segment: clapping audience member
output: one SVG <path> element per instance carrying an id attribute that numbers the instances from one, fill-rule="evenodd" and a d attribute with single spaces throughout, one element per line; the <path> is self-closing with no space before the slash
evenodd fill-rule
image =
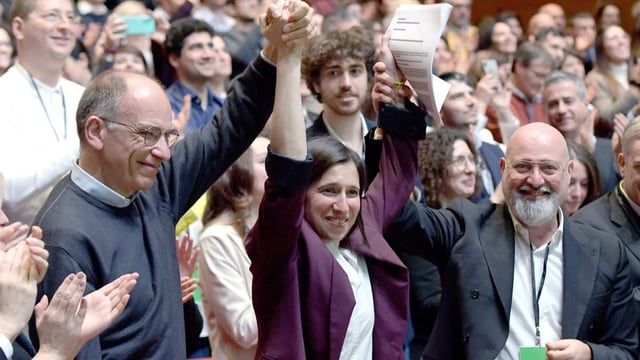
<path id="1" fill-rule="evenodd" d="M 501 142 L 508 142 L 511 134 L 516 127 L 533 122 L 548 122 L 542 102 L 541 94 L 545 78 L 554 70 L 554 59 L 543 49 L 539 46 L 529 42 L 525 42 L 520 45 L 514 56 L 511 77 L 511 87 L 512 95 L 510 101 L 510 108 L 512 112 L 518 120 L 513 126 L 504 127 L 503 125 L 492 112 L 488 112 L 489 119 L 487 127 L 492 133 L 496 141 Z M 501 128 L 509 128 L 503 132 Z"/>
<path id="2" fill-rule="evenodd" d="M 271 146 L 266 162 L 268 178 L 257 222 L 250 234 L 248 248 L 253 276 L 253 297 L 259 332 L 257 352 L 264 357 L 299 359 L 323 359 L 330 358 L 359 359 L 363 358 L 402 359 L 407 315 L 408 277 L 407 271 L 382 236 L 382 231 L 409 196 L 415 182 L 417 140 L 402 134 L 409 130 L 418 137 L 424 136 L 425 129 L 424 114 L 390 106 L 381 106 L 378 124 L 384 131 L 380 171 L 363 198 L 366 182 L 363 164 L 358 154 L 334 137 L 324 137 L 311 140 L 307 149 L 301 102 L 299 95 L 300 68 L 303 46 L 286 50 L 281 43 L 279 47 L 277 95 L 271 120 Z M 373 87 L 390 89 L 394 76 L 386 74 L 385 81 Z M 385 48 L 382 53 L 390 71 L 394 70 L 393 60 Z M 374 103 L 379 104 L 383 96 L 374 89 Z M 384 74 L 385 65 L 379 62 L 375 67 Z M 393 103 L 392 97 L 384 96 L 385 103 Z M 277 21 L 270 26 L 282 26 Z"/>
<path id="3" fill-rule="evenodd" d="M 195 246 L 193 238 L 186 233 L 181 236 L 176 237 L 176 248 L 179 268 L 181 292 L 185 319 L 185 334 L 187 354 L 187 358 L 210 354 L 207 344 L 203 347 L 200 338 L 203 327 L 203 319 L 194 298 L 198 282 L 198 279 L 191 277 L 194 273 L 200 250 L 199 246 Z M 202 350 L 206 353 L 201 354 Z"/>
<path id="4" fill-rule="evenodd" d="M 10 224 L 5 214 L 0 210 L 0 347 L 0 359 L 51 359 L 55 358 L 68 359 L 73 358 L 83 343 L 97 335 L 112 323 L 121 313 L 129 300 L 129 294 L 136 284 L 137 274 L 126 274 L 99 290 L 85 296 L 86 278 L 85 273 L 69 274 L 50 300 L 46 295 L 36 304 L 36 283 L 41 281 L 48 267 L 48 253 L 41 238 L 42 232 L 38 226 L 29 227 L 18 222 Z M 26 325 L 34 310 L 35 304 L 35 324 L 40 337 L 39 352 L 35 350 L 29 339 L 21 331 Z M 2 202 L 2 194 L 4 179 L 0 173 L 0 206 Z"/>
<path id="5" fill-rule="evenodd" d="M 189 309 L 183 306 L 178 259 L 175 242 L 175 226 L 179 219 L 205 192 L 233 161 L 246 150 L 264 126 L 273 106 L 276 69 L 260 54 L 241 77 L 237 78 L 223 107 L 207 125 L 178 141 L 178 133 L 173 124 L 171 108 L 162 88 L 156 81 L 144 75 L 122 72 L 103 73 L 92 82 L 83 95 L 76 118 L 81 144 L 80 156 L 68 176 L 59 182 L 36 219 L 37 224 L 42 227 L 50 257 L 50 269 L 38 289 L 40 294 L 51 295 L 69 272 L 84 271 L 87 275 L 87 287 L 90 291 L 123 274 L 136 271 L 140 276 L 131 297 L 132 301 L 118 320 L 97 338 L 89 341 L 80 351 L 77 359 L 93 359 L 102 357 L 175 359 L 186 358 L 184 314 Z M 298 9 L 283 20 L 288 26 L 276 36 L 287 36 L 289 42 L 308 38 L 311 11 L 307 4 L 295 2 Z M 264 56 L 275 62 L 277 53 L 274 47 L 265 48 Z"/>
<path id="6" fill-rule="evenodd" d="M 574 14 L 570 19 L 570 25 L 569 29 L 573 39 L 573 46 L 583 62 L 586 72 L 590 72 L 594 65 L 596 57 L 595 45 L 596 35 L 596 21 L 591 13 L 585 11 L 581 11 Z"/>
<path id="7" fill-rule="evenodd" d="M 551 125 L 561 132 L 565 139 L 575 142 L 585 147 L 593 156 L 597 165 L 602 188 L 606 192 L 614 188 L 619 181 L 619 177 L 615 168 L 615 158 L 613 146 L 611 139 L 593 136 L 593 128 L 594 118 L 598 112 L 590 108 L 586 98 L 586 88 L 584 82 L 573 74 L 557 71 L 546 78 L 543 93 L 543 102 Z"/>
<path id="8" fill-rule="evenodd" d="M 12 8 L 12 27 L 16 39 L 17 61 L 0 79 L 0 98 L 4 99 L 0 111 L 0 155 L 0 167 L 6 179 L 3 209 L 13 221 L 31 223 L 54 185 L 70 168 L 77 155 L 79 143 L 74 119 L 78 102 L 84 88 L 62 77 L 64 64 L 73 49 L 76 35 L 73 30 L 77 18 L 71 0 L 14 0 Z"/>
<path id="9" fill-rule="evenodd" d="M 630 37 L 620 26 L 612 25 L 598 32 L 595 43 L 596 57 L 596 64 L 593 70 L 586 75 L 586 82 L 595 84 L 597 88 L 592 104 L 599 110 L 599 120 L 596 125 L 596 136 L 611 138 L 612 132 L 614 115 L 618 113 L 626 114 L 640 102 L 640 71 L 632 63 L 630 47 Z"/>
<path id="10" fill-rule="evenodd" d="M 222 105 L 222 101 L 214 95 L 208 84 L 216 70 L 216 57 L 213 40 L 214 33 L 212 28 L 204 21 L 189 17 L 174 21 L 168 31 L 165 40 L 165 51 L 168 56 L 168 61 L 174 69 L 177 76 L 176 81 L 165 91 L 174 114 L 179 114 L 182 109 L 185 96 L 190 96 L 191 105 L 190 115 L 183 132 L 189 133 L 197 130 L 208 123 Z"/>
<path id="11" fill-rule="evenodd" d="M 602 192 L 602 188 L 598 166 L 592 154 L 583 146 L 572 141 L 567 141 L 569 147 L 572 154 L 574 164 L 574 168 L 569 185 L 567 196 L 561 207 L 564 213 L 569 216 L 573 214 L 582 207 L 592 202 L 601 196 Z"/>
<path id="12" fill-rule="evenodd" d="M 209 331 L 209 337 L 213 358 L 221 360 L 253 360 L 256 356 L 256 347 L 258 340 L 258 329 L 252 303 L 252 275 L 250 271 L 251 262 L 245 248 L 247 233 L 256 221 L 266 178 L 264 163 L 269 142 L 267 138 L 259 136 L 250 147 L 213 185 L 207 192 L 207 203 L 203 217 L 204 228 L 199 241 L 201 252 L 199 263 L 200 286 L 203 296 L 203 305 Z"/>

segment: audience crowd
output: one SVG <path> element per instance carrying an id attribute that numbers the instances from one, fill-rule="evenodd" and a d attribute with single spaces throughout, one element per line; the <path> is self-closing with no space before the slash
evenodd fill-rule
<path id="1" fill-rule="evenodd" d="M 2 0 L 0 10 L 0 359 L 341 359 L 640 359 L 640 0 L 628 10 L 608 0 L 568 15 L 560 3 L 545 3 L 528 20 L 520 17 L 517 7 L 494 14 L 472 14 L 473 0 L 405 0 L 398 2 L 367 0 Z M 386 29 L 398 5 L 450 3 L 452 12 L 436 46 L 432 72 L 451 86 L 440 110 L 442 125 L 437 125 L 393 60 Z M 634 16 L 634 28 L 625 30 L 620 17 L 627 10 Z"/>

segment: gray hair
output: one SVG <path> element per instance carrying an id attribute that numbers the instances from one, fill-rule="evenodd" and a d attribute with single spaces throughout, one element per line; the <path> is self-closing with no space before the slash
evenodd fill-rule
<path id="1" fill-rule="evenodd" d="M 572 82 L 576 84 L 577 91 L 579 96 L 581 100 L 584 100 L 586 96 L 586 89 L 585 82 L 579 77 L 574 74 L 565 71 L 557 70 L 546 77 L 544 84 L 545 88 L 551 85 L 566 81 Z"/>
<path id="2" fill-rule="evenodd" d="M 635 119 L 630 121 L 630 122 L 624 131 L 621 142 L 622 142 L 622 152 L 626 160 L 630 161 L 631 153 L 631 149 L 634 142 L 640 140 L 640 119 Z"/>
<path id="3" fill-rule="evenodd" d="M 132 76 L 124 72 L 108 71 L 97 76 L 86 88 L 79 102 L 76 114 L 77 129 L 81 144 L 85 142 L 84 131 L 85 124 L 89 117 L 96 116 L 108 120 L 112 120 L 118 118 L 122 111 L 121 107 L 123 99 L 127 93 L 127 84 L 125 76 Z"/>

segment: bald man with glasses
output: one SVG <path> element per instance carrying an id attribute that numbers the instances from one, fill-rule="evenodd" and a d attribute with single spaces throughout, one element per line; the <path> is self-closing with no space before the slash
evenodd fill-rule
<path id="1" fill-rule="evenodd" d="M 442 282 L 441 304 L 437 321 L 422 359 L 519 359 L 633 359 L 637 358 L 638 336 L 632 297 L 628 260 L 623 244 L 609 234 L 574 222 L 562 212 L 560 206 L 566 197 L 573 167 L 568 147 L 561 133 L 549 125 L 539 122 L 521 126 L 514 133 L 500 164 L 505 205 L 488 204 L 476 205 L 464 200 L 454 200 L 447 210 L 435 210 L 418 203 L 409 203 L 386 234 L 387 239 L 409 252 L 419 255 L 434 263 L 440 270 Z"/>

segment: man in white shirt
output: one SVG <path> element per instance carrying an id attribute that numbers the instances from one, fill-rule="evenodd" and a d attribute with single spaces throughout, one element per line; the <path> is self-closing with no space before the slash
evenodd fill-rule
<path id="1" fill-rule="evenodd" d="M 628 258 L 623 245 L 609 233 L 576 223 L 562 213 L 560 206 L 566 197 L 573 168 L 567 145 L 561 133 L 549 125 L 538 122 L 522 126 L 514 132 L 505 155 L 500 161 L 502 184 L 506 205 L 487 204 L 475 205 L 465 200 L 456 200 L 446 210 L 436 210 L 417 203 L 408 204 L 385 235 L 386 239 L 433 262 L 440 269 L 443 289 L 441 305 L 437 321 L 424 354 L 423 359 L 518 359 L 524 352 L 533 351 L 543 359 L 638 359 L 638 329 L 632 297 Z"/>
<path id="2" fill-rule="evenodd" d="M 68 0 L 15 0 L 11 12 L 11 24 L 15 35 L 18 54 L 16 63 L 0 79 L 0 98 L 4 99 L 0 111 L 0 166 L 6 179 L 3 209 L 12 220 L 31 223 L 52 187 L 71 167 L 73 160 L 77 157 L 79 145 L 75 122 L 75 115 L 78 102 L 83 91 L 83 87 L 62 78 L 62 71 L 65 61 L 73 49 L 78 25 L 72 2 Z"/>

